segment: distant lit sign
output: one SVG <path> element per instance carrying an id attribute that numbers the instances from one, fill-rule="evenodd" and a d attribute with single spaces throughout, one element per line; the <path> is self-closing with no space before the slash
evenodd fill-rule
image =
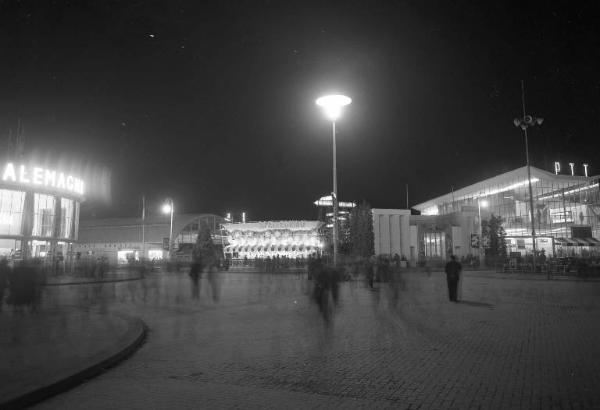
<path id="1" fill-rule="evenodd" d="M 332 196 L 324 196 L 313 203 L 317 206 L 324 207 L 332 207 L 333 203 Z M 338 207 L 341 208 L 353 208 L 357 205 L 353 202 L 348 202 L 338 201 Z"/>
<path id="2" fill-rule="evenodd" d="M 561 166 L 560 162 L 556 161 L 555 163 L 554 161 L 554 170 L 556 175 L 558 175 L 559 174 L 561 170 Z M 571 163 L 568 163 L 571 175 L 571 176 L 575 176 L 575 163 L 569 162 Z M 588 177 L 588 169 L 589 165 L 587 163 L 583 163 L 582 166 L 583 166 L 584 174 L 585 177 Z"/>
<path id="3" fill-rule="evenodd" d="M 471 234 L 471 247 L 474 248 L 479 248 L 480 244 L 480 239 L 478 234 Z"/>
<path id="4" fill-rule="evenodd" d="M 553 209 L 551 207 L 550 212 L 550 216 L 552 223 L 559 223 L 572 222 L 573 220 L 571 211 L 566 211 L 562 209 L 557 208 Z"/>
<path id="5" fill-rule="evenodd" d="M 39 167 L 35 167 L 24 165 L 16 165 L 9 161 L 4 167 L 2 171 L 2 181 L 17 183 L 25 185 L 36 185 L 65 191 L 81 195 L 85 193 L 85 185 L 83 180 L 72 175 L 57 171 Z"/>

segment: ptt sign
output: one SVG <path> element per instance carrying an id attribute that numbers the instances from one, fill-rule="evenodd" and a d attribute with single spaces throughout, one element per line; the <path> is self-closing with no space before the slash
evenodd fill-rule
<path id="1" fill-rule="evenodd" d="M 561 165 L 558 161 L 554 163 L 555 174 L 559 174 L 561 170 Z M 588 164 L 583 162 L 582 167 L 583 165 L 584 176 L 588 178 Z M 575 168 L 575 164 L 573 163 L 568 163 L 570 170 L 571 175 L 574 176 Z"/>

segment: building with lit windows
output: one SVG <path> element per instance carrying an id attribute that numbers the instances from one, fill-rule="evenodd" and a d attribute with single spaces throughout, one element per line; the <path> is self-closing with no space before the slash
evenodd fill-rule
<path id="1" fill-rule="evenodd" d="M 257 259 L 271 257 L 306 258 L 312 255 L 321 254 L 323 247 L 323 228 L 325 224 L 319 221 L 302 221 L 272 221 L 237 223 L 228 223 L 223 226 L 226 233 L 228 244 L 225 248 L 225 254 L 234 259 L 240 258 Z"/>
<path id="2" fill-rule="evenodd" d="M 72 244 L 77 241 L 80 205 L 86 199 L 87 185 L 83 178 L 75 172 L 57 167 L 36 165 L 26 161 L 8 161 L 0 162 L 0 257 L 6 257 L 13 260 L 21 260 L 34 257 L 41 258 L 57 257 L 60 261 L 72 256 Z"/>
<path id="3" fill-rule="evenodd" d="M 168 258 L 170 227 L 170 219 L 168 215 L 161 214 L 148 216 L 144 218 L 110 218 L 81 220 L 78 243 L 74 245 L 74 250 L 79 258 L 106 258 L 110 264 L 125 264 L 130 261 L 144 259 L 157 261 Z M 212 214 L 173 214 L 173 256 L 178 260 L 187 262 L 191 261 L 191 253 L 202 223 L 210 228 L 214 244 L 222 247 L 226 244 L 225 239 L 221 234 L 221 226 L 225 219 L 220 216 Z"/>
<path id="4" fill-rule="evenodd" d="M 527 168 L 524 167 L 487 179 L 432 199 L 414 206 L 422 215 L 411 215 L 405 210 L 373 210 L 373 217 L 376 254 L 404 254 L 409 260 L 446 261 L 451 253 L 460 256 L 481 256 L 483 247 L 478 247 L 481 220 L 488 220 L 492 214 L 503 218 L 503 227 L 506 233 L 507 250 L 509 254 L 531 255 L 533 249 L 532 222 Z M 536 239 L 536 249 L 548 256 L 579 256 L 600 255 L 600 199 L 599 176 L 562 175 L 531 167 L 531 178 Z"/>

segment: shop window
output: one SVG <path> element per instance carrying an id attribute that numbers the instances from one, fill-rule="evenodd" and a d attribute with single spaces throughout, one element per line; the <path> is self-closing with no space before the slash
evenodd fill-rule
<path id="1" fill-rule="evenodd" d="M 21 235 L 21 227 L 24 205 L 25 193 L 19 191 L 5 190 L 1 189 L 0 192 L 0 235 Z"/>
<path id="2" fill-rule="evenodd" d="M 73 219 L 74 227 L 74 231 L 73 229 L 74 234 L 72 239 L 77 240 L 78 238 L 79 221 L 80 209 L 80 205 L 79 201 L 74 203 L 75 207 L 75 210 Z"/>
<path id="3" fill-rule="evenodd" d="M 429 258 L 436 257 L 443 257 L 444 253 L 445 246 L 444 244 L 445 240 L 445 236 L 444 232 L 432 232 L 430 233 L 424 233 L 424 248 L 425 256 Z"/>
<path id="4" fill-rule="evenodd" d="M 40 194 L 35 193 L 34 196 L 34 215 L 33 236 L 52 237 L 55 215 L 55 197 L 50 195 Z"/>
<path id="5" fill-rule="evenodd" d="M 74 208 L 74 201 L 70 199 L 65 198 L 61 198 L 61 217 L 60 232 L 59 237 L 64 238 L 72 238 L 72 231 Z"/>

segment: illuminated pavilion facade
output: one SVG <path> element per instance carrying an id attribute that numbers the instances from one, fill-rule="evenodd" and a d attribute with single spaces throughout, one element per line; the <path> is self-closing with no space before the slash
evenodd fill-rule
<path id="1" fill-rule="evenodd" d="M 233 259 L 242 258 L 255 259 L 279 257 L 298 258 L 306 258 L 310 256 L 321 254 L 323 247 L 323 223 L 319 221 L 302 221 L 272 221 L 237 223 L 227 223 L 222 226 L 226 233 L 228 245 L 224 249 L 225 254 Z"/>

